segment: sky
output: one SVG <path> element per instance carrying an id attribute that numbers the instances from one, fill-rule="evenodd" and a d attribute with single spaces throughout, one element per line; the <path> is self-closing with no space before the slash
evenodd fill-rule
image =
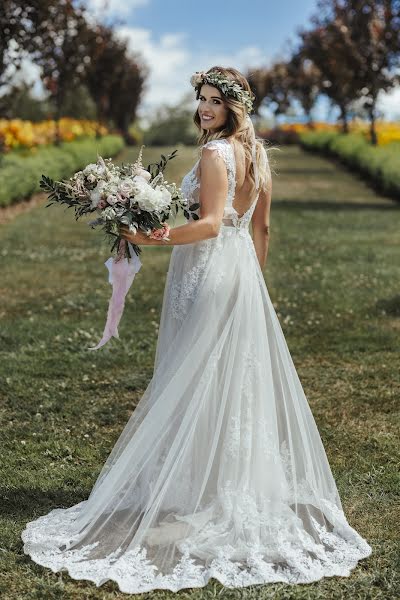
<path id="1" fill-rule="evenodd" d="M 117 35 L 128 40 L 128 48 L 133 53 L 138 53 L 150 71 L 138 116 L 144 124 L 161 104 L 173 105 L 186 100 L 194 109 L 197 103 L 189 80 L 193 71 L 206 70 L 214 65 L 231 66 L 243 71 L 271 64 L 274 60 L 288 57 L 292 46 L 296 45 L 298 29 L 309 27 L 311 15 L 316 13 L 317 0 L 226 0 L 127 0 L 82 0 L 92 15 L 108 23 L 116 23 L 115 28 Z M 400 118 L 400 87 L 390 94 L 382 94 L 379 105 L 386 118 Z M 325 99 L 320 99 L 314 112 L 314 119 L 325 119 L 336 116 Z M 27 61 L 23 73 L 29 73 L 32 79 L 38 79 L 34 66 Z M 36 83 L 35 90 L 38 96 L 41 92 L 41 85 Z"/>
<path id="2" fill-rule="evenodd" d="M 111 21 L 125 21 L 117 26 L 118 34 L 129 40 L 129 50 L 140 52 L 150 69 L 150 73 L 140 112 L 141 116 L 150 115 L 160 103 L 175 104 L 185 96 L 193 99 L 193 108 L 197 104 L 189 80 L 192 73 L 197 70 L 206 70 L 214 65 L 231 66 L 243 71 L 271 63 L 274 59 L 283 58 L 288 52 L 291 41 L 295 44 L 297 28 L 306 25 L 315 8 L 316 0 L 283 0 L 279 2 L 268 0 L 231 0 L 227 2 L 216 0 L 179 1 L 143 0 L 86 0 L 87 8 L 96 15 Z"/>

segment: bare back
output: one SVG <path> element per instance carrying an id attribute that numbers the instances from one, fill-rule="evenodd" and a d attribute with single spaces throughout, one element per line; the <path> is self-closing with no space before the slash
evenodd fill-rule
<path id="1" fill-rule="evenodd" d="M 236 184 L 235 193 L 232 205 L 240 217 L 250 208 L 256 197 L 255 188 L 251 184 L 249 177 L 246 177 L 245 152 L 242 144 L 232 138 L 228 139 L 232 145 L 235 157 L 236 169 Z"/>

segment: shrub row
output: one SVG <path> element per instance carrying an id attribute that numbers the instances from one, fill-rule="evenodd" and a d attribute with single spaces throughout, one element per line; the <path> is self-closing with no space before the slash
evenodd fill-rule
<path id="1" fill-rule="evenodd" d="M 98 154 L 106 158 L 114 156 L 124 147 L 123 138 L 117 135 L 108 135 L 98 139 L 87 139 L 65 143 L 58 147 L 54 146 L 37 147 L 28 153 L 12 152 L 2 157 L 0 168 L 0 206 L 5 206 L 23 199 L 40 190 L 39 183 L 43 173 L 55 180 L 67 179 L 76 171 L 81 169 L 90 162 L 96 162 Z"/>
<path id="2" fill-rule="evenodd" d="M 395 198 L 400 200 L 400 142 L 393 142 L 384 146 L 372 146 L 361 134 L 341 134 L 334 132 L 310 132 L 299 134 L 300 145 L 306 150 L 313 151 L 338 158 L 345 165 L 365 176 L 378 189 Z"/>

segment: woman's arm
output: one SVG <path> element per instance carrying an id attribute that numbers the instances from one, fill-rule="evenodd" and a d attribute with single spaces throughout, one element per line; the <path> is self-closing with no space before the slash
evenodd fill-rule
<path id="1" fill-rule="evenodd" d="M 218 236 L 223 216 L 228 187 L 227 171 L 223 158 L 218 155 L 216 150 L 209 148 L 203 148 L 200 164 L 200 218 L 177 227 L 171 228 L 169 234 L 169 241 L 150 239 L 144 232 L 139 231 L 135 234 L 129 231 L 128 227 L 120 227 L 121 236 L 132 243 L 140 245 L 177 245 L 188 244 Z"/>
<path id="2" fill-rule="evenodd" d="M 257 256 L 261 269 L 263 269 L 266 263 L 268 252 L 270 234 L 269 230 L 270 226 L 270 213 L 272 189 L 271 179 L 270 179 L 266 190 L 261 190 L 252 218 L 252 222 L 253 240 Z"/>

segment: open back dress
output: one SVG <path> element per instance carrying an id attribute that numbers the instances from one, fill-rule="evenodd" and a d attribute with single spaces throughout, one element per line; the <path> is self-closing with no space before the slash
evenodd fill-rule
<path id="1" fill-rule="evenodd" d="M 224 216 L 218 237 L 173 247 L 167 275 L 152 379 L 107 459 L 88 498 L 74 506 L 58 508 L 28 523 L 22 534 L 24 550 L 36 562 L 57 572 L 65 569 L 73 579 L 91 580 L 98 586 L 112 579 L 122 592 L 134 594 L 157 589 L 177 590 L 205 586 L 212 576 L 230 589 L 273 582 L 308 583 L 330 575 L 348 576 L 359 560 L 371 554 L 370 546 L 347 522 L 320 436 L 290 354 L 259 265 L 248 227 L 258 198 L 241 217 L 233 207 L 236 183 L 235 154 L 229 139 L 219 139 L 205 143 L 226 166 L 228 186 Z M 200 202 L 199 160 L 182 180 L 182 189 L 191 204 Z"/>

